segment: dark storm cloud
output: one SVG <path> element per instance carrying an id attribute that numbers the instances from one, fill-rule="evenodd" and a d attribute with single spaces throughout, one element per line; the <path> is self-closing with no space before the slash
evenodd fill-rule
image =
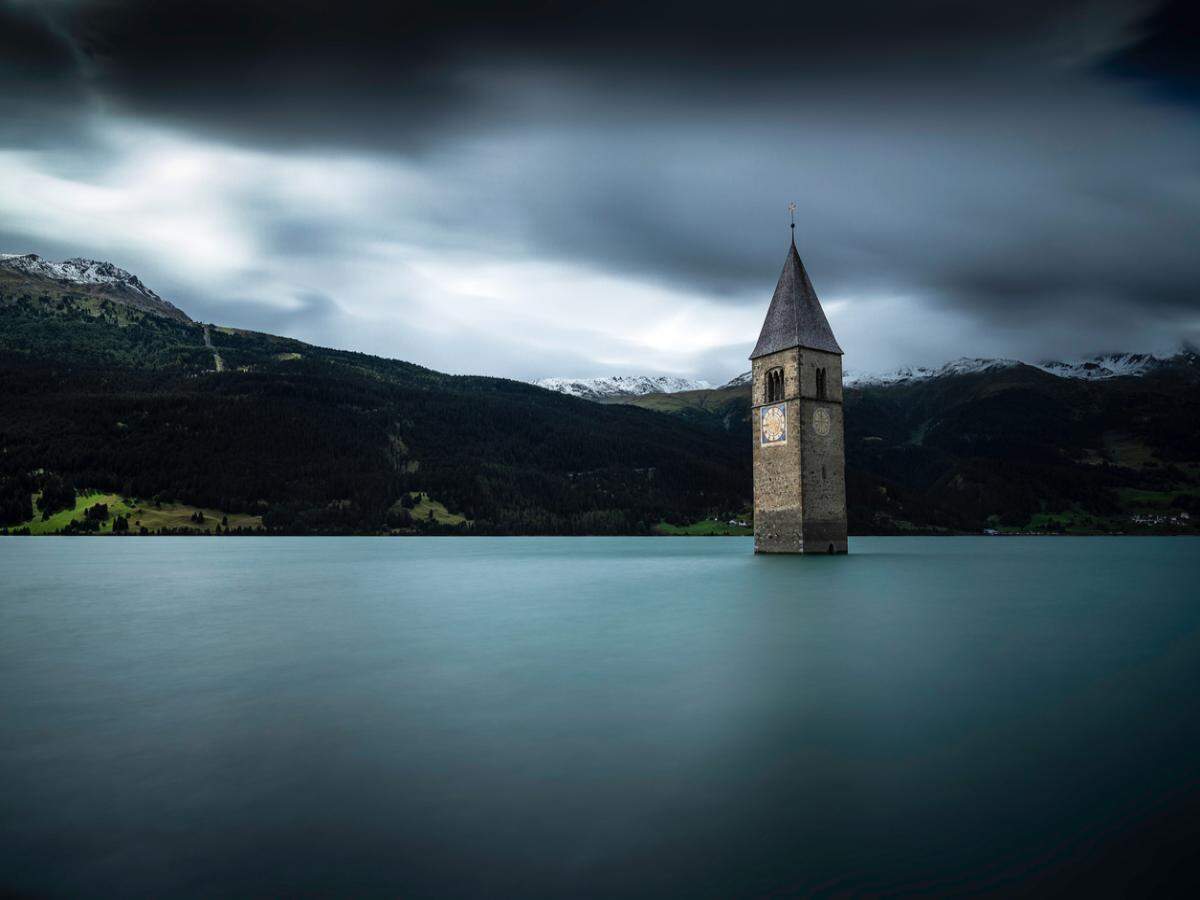
<path id="1" fill-rule="evenodd" d="M 1200 53 L 1197 45 L 1200 34 L 1200 6 L 1190 0 L 1172 0 L 1160 7 L 1145 19 L 1140 30 L 1140 38 L 1105 61 L 1104 70 L 1113 74 L 1149 83 L 1163 96 L 1195 106 L 1200 106 Z"/>
<path id="2" fill-rule="evenodd" d="M 364 142 L 383 149 L 405 148 L 537 114 L 522 103 L 510 103 L 494 74 L 499 67 L 536 66 L 626 97 L 653 94 L 660 103 L 736 105 L 744 83 L 783 93 L 789 79 L 855 72 L 865 79 L 888 73 L 893 77 L 967 64 L 1025 65 L 1046 54 L 1088 52 L 1089 17 L 1106 23 L 1105 6 L 1083 0 L 1051 3 L 1020 0 L 1003 4 L 854 0 L 837 4 L 784 2 L 763 4 L 607 2 L 523 2 L 328 3 L 309 0 L 165 3 L 152 0 L 52 4 L 49 16 L 97 66 L 96 86 L 131 111 L 200 125 L 247 139 L 344 144 Z"/>
<path id="3" fill-rule="evenodd" d="M 999 319 L 1056 314 L 1072 295 L 1098 302 L 1121 295 L 1150 306 L 1194 303 L 1200 211 L 1194 191 L 1200 134 L 1195 122 L 1166 123 L 1152 110 L 1146 114 L 1111 106 L 1102 89 L 1071 80 L 1052 86 L 1022 84 L 1011 78 L 979 78 L 954 92 L 937 85 L 888 89 L 886 99 L 858 94 L 821 97 L 821 89 L 797 90 L 789 108 L 765 108 L 753 102 L 712 130 L 700 118 L 641 126 L 636 142 L 611 139 L 598 131 L 553 137 L 549 147 L 493 173 L 482 160 L 476 195 L 487 197 L 490 183 L 522 197 L 534 243 L 567 256 L 586 255 L 602 266 L 628 270 L 741 300 L 749 283 L 768 290 L 784 247 L 783 200 L 795 197 L 800 207 L 798 238 L 820 290 L 834 294 L 913 293 Z M 502 206 L 499 195 L 484 206 Z"/>
<path id="4" fill-rule="evenodd" d="M 1197 83 L 1195 17 L 1188 4 L 1132 0 L 986 3 L 862 0 L 839 3 L 459 3 L 89 2 L 0 5 L 0 103 L 21 114 L 0 126 L 0 144 L 61 143 L 67 150 L 57 165 L 100 164 L 77 124 L 93 111 L 271 155 L 364 158 L 414 169 L 439 187 L 434 197 L 380 194 L 374 214 L 351 222 L 247 185 L 223 199 L 228 211 L 272 257 L 345 261 L 370 242 L 423 242 L 426 247 L 472 246 L 485 254 L 561 261 L 698 293 L 728 304 L 762 303 L 787 245 L 782 206 L 794 198 L 801 206 L 797 235 L 820 293 L 828 297 L 907 296 L 923 308 L 968 316 L 982 335 L 1004 329 L 1105 340 L 1133 320 L 1187 333 L 1197 318 L 1195 239 L 1200 230 L 1200 123 L 1194 114 Z M 338 311 L 309 305 L 299 315 L 331 319 Z"/>
<path id="5" fill-rule="evenodd" d="M 0 145 L 46 146 L 79 136 L 79 118 L 89 107 L 90 97 L 80 70 L 80 61 L 73 39 L 61 31 L 46 13 L 33 4 L 0 4 Z"/>

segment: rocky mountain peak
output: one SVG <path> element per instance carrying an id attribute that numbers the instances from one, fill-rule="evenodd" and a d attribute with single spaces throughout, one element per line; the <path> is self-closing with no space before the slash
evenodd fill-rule
<path id="1" fill-rule="evenodd" d="M 26 278 L 47 280 L 62 285 L 78 285 L 86 293 L 92 293 L 148 312 L 186 322 L 192 321 L 185 313 L 150 289 L 136 276 L 110 262 L 76 257 L 57 262 L 46 260 L 35 253 L 21 254 L 0 253 L 0 269 Z"/>

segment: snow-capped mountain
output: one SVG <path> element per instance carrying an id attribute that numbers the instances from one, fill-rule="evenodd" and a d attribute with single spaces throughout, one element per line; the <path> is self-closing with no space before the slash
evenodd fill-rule
<path id="1" fill-rule="evenodd" d="M 736 376 L 721 386 L 722 389 L 737 387 L 750 384 L 752 380 L 753 371 L 748 371 Z"/>
<path id="2" fill-rule="evenodd" d="M 1068 362 L 1058 361 L 1047 361 L 1036 364 L 1038 368 L 1061 377 L 1095 380 L 1124 376 L 1140 376 L 1162 365 L 1167 360 L 1148 354 L 1112 353 L 1098 355 L 1081 360 Z"/>
<path id="3" fill-rule="evenodd" d="M 146 287 L 136 276 L 108 262 L 78 258 L 73 258 L 58 262 L 45 260 L 35 254 L 0 254 L 0 265 L 30 274 L 70 283 L 118 285 L 150 298 L 162 300 L 156 293 Z"/>
<path id="4" fill-rule="evenodd" d="M 81 258 L 72 258 L 59 262 L 48 261 L 35 254 L 14 254 L 0 253 L 0 269 L 35 278 L 47 279 L 62 284 L 88 286 L 98 289 L 104 294 L 140 309 L 186 321 L 191 321 L 183 312 L 150 289 L 135 275 L 108 262 Z"/>
<path id="5" fill-rule="evenodd" d="M 903 367 L 892 372 L 868 374 L 847 371 L 843 383 L 849 388 L 895 384 L 955 375 L 971 374 L 1028 365 L 1061 378 L 1096 380 L 1127 376 L 1140 376 L 1164 364 L 1168 360 L 1148 354 L 1113 353 L 1098 355 L 1074 361 L 1049 361 L 1028 364 L 1012 359 L 961 358 L 937 367 Z"/>
<path id="6" fill-rule="evenodd" d="M 1003 359 L 969 358 L 963 357 L 937 367 L 907 366 L 885 373 L 863 373 L 847 370 L 844 375 L 843 386 L 850 388 L 901 383 L 955 375 L 971 374 L 1013 367 L 1021 364 L 1018 360 Z"/>
<path id="7" fill-rule="evenodd" d="M 655 393 L 675 393 L 683 391 L 706 389 L 713 387 L 709 382 L 673 376 L 609 376 L 590 378 L 549 377 L 534 381 L 534 385 L 565 394 L 591 400 L 600 400 L 626 396 L 638 396 Z"/>

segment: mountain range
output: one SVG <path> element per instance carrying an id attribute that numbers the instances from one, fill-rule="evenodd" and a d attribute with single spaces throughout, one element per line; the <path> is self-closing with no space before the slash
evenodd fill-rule
<path id="1" fill-rule="evenodd" d="M 602 400 L 659 393 L 675 393 L 683 391 L 707 389 L 714 387 L 707 381 L 660 375 L 656 376 L 608 376 L 585 378 L 548 377 L 531 382 L 537 386 L 560 393 L 591 400 Z"/>
<path id="2" fill-rule="evenodd" d="M 1034 367 L 1058 377 L 1088 380 L 1097 380 L 1127 376 L 1139 376 L 1171 364 L 1172 358 L 1143 353 L 1106 353 L 1071 361 L 1047 361 L 1031 363 L 1002 358 L 960 358 L 936 367 L 907 366 L 883 373 L 860 373 L 848 369 L 843 381 L 845 388 L 907 383 L 927 379 L 992 371 L 1024 365 Z M 666 394 L 714 388 L 709 382 L 675 376 L 614 376 L 589 378 L 550 377 L 534 381 L 536 385 L 581 398 L 602 401 L 661 393 Z M 746 371 L 725 382 L 718 389 L 732 388 L 750 383 L 752 372 Z"/>
<path id="3" fill-rule="evenodd" d="M 719 387 L 660 376 L 548 380 L 546 388 L 505 379 L 445 375 L 411 363 L 319 347 L 282 337 L 195 322 L 128 272 L 108 263 L 78 258 L 55 264 L 31 255 L 6 255 L 0 265 L 0 528 L 38 531 L 84 528 L 87 497 L 104 497 L 135 532 L 179 509 L 178 520 L 267 530 L 283 533 L 710 533 L 750 514 L 749 383 L 742 375 Z M 1171 358 L 1113 353 L 1071 364 L 968 359 L 881 375 L 848 377 L 845 398 L 848 499 L 852 533 L 939 533 L 1027 531 L 1194 533 L 1200 507 L 1200 357 L 1189 349 Z M 118 517 L 110 510 L 87 521 L 108 531 Z"/>
<path id="4" fill-rule="evenodd" d="M 1159 357 L 1144 353 L 1106 353 L 1071 361 L 1054 361 L 1028 362 L 1004 358 L 960 358 L 936 367 L 903 367 L 894 371 L 876 374 L 860 374 L 852 370 L 845 375 L 844 384 L 849 387 L 864 387 L 876 385 L 907 383 L 927 379 L 1007 369 L 1019 366 L 1031 366 L 1058 377 L 1071 379 L 1096 380 L 1128 376 L 1140 376 L 1171 363 L 1173 357 Z"/>

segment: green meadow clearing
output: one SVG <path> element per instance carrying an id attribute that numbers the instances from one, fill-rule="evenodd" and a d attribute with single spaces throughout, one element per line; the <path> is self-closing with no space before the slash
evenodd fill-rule
<path id="1" fill-rule="evenodd" d="M 659 534 L 677 536 L 748 536 L 753 534 L 753 527 L 747 526 L 731 525 L 727 522 L 714 519 L 707 519 L 687 525 L 675 525 L 665 522 L 660 522 L 654 530 Z"/>
<path id="2" fill-rule="evenodd" d="M 40 513 L 27 523 L 9 527 L 13 531 L 27 527 L 32 535 L 55 534 L 65 529 L 73 521 L 83 521 L 87 510 L 98 504 L 106 504 L 109 515 L 101 522 L 99 534 L 111 534 L 116 516 L 128 516 L 130 534 L 138 534 L 143 527 L 152 533 L 162 530 L 182 530 L 200 533 L 222 527 L 223 516 L 229 529 L 257 529 L 262 527 L 261 516 L 237 513 L 227 514 L 219 510 L 174 503 L 146 503 L 117 494 L 98 491 L 83 491 L 78 494 L 73 508 L 59 511 L 44 520 Z M 204 523 L 198 523 L 192 517 L 198 512 L 204 516 Z M 35 509 L 38 495 L 33 494 Z"/>
<path id="3" fill-rule="evenodd" d="M 470 522 L 467 518 L 461 515 L 450 512 L 443 503 L 432 498 L 425 492 L 411 492 L 407 495 L 410 502 L 415 504 L 407 510 L 415 522 L 421 522 L 432 521 L 440 525 L 458 526 Z M 405 507 L 403 501 L 397 501 L 391 508 L 389 512 L 396 515 Z"/>

